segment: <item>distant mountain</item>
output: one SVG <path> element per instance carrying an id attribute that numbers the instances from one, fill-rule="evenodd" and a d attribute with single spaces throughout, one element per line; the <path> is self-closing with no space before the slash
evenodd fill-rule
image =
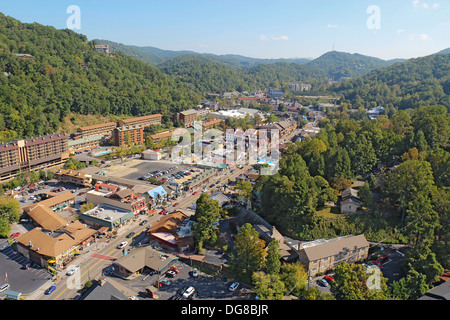
<path id="1" fill-rule="evenodd" d="M 305 65 L 291 62 L 277 62 L 265 64 L 261 64 L 248 68 L 237 68 L 230 65 L 223 61 L 219 62 L 216 56 L 197 54 L 185 54 L 166 61 L 158 66 L 161 71 L 189 85 L 194 89 L 203 94 L 211 92 L 220 93 L 228 91 L 251 91 L 257 88 L 281 88 L 291 82 L 295 82 L 300 81 L 312 84 L 314 89 L 320 86 L 325 89 L 328 78 L 324 72 L 310 68 Z"/>
<path id="2" fill-rule="evenodd" d="M 398 59 L 388 61 L 373 57 L 362 55 L 357 53 L 353 54 L 335 51 L 330 51 L 306 64 L 309 67 L 317 69 L 326 72 L 331 79 L 337 81 L 343 78 L 363 76 L 373 70 L 385 67 L 391 65 L 400 60 Z"/>
<path id="3" fill-rule="evenodd" d="M 450 112 L 450 54 L 434 54 L 425 57 L 417 58 L 394 64 L 387 67 L 372 71 L 364 76 L 337 83 L 332 85 L 329 90 L 341 95 L 345 101 L 351 104 L 355 108 L 373 105 L 381 105 L 388 110 L 394 108 L 401 109 L 416 108 L 420 106 L 436 105 L 438 104 L 445 105 Z"/>
<path id="4" fill-rule="evenodd" d="M 295 58 L 266 59 L 254 58 L 233 54 L 217 55 L 209 53 L 199 53 L 192 51 L 188 51 L 184 50 L 180 51 L 165 50 L 154 47 L 148 46 L 143 47 L 118 43 L 112 41 L 95 39 L 94 41 L 100 44 L 108 44 L 110 47 L 110 51 L 118 51 L 124 54 L 132 56 L 149 64 L 155 66 L 163 63 L 168 60 L 175 58 L 181 55 L 190 54 L 194 54 L 207 56 L 216 61 L 227 65 L 231 67 L 242 68 L 247 69 L 262 64 L 268 64 L 282 62 L 292 62 L 300 64 L 305 64 L 311 61 L 311 59 L 303 58 Z"/>
<path id="5" fill-rule="evenodd" d="M 164 50 L 149 46 L 143 47 L 122 44 L 107 40 L 102 40 L 96 39 L 92 41 L 101 44 L 108 44 L 110 48 L 110 51 L 117 51 L 129 56 L 131 56 L 148 64 L 155 66 L 180 55 L 186 54 L 190 54 L 195 53 L 190 51 L 178 51 Z"/>
<path id="6" fill-rule="evenodd" d="M 450 48 L 448 48 L 443 50 L 442 50 L 436 53 L 437 54 L 449 54 L 450 52 Z"/>

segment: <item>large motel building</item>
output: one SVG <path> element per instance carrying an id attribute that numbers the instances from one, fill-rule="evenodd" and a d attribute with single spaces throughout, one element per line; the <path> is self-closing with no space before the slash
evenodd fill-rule
<path id="1" fill-rule="evenodd" d="M 15 140 L 5 144 L 0 144 L 0 183 L 8 181 L 14 178 L 21 173 L 42 169 L 51 169 L 62 165 L 69 159 L 68 140 L 68 136 L 63 134 L 53 134 L 27 139 Z"/>
<path id="2" fill-rule="evenodd" d="M 71 139 L 69 141 L 69 147 L 71 152 L 75 152 L 93 149 L 99 146 L 107 139 L 112 137 L 115 145 L 120 146 L 131 143 L 138 144 L 144 144 L 144 135 L 143 130 L 150 125 L 157 125 L 161 124 L 162 116 L 161 114 L 154 114 L 121 120 L 117 122 L 109 122 L 101 124 L 87 126 L 78 128 L 76 132 L 71 135 Z"/>

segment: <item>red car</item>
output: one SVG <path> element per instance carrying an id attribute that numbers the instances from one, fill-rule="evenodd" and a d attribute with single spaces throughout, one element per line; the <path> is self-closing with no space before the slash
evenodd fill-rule
<path id="1" fill-rule="evenodd" d="M 383 269 L 383 266 L 381 262 L 377 260 L 376 261 L 374 260 L 370 262 L 375 265 L 381 269 Z"/>
<path id="2" fill-rule="evenodd" d="M 193 192 L 193 196 L 194 195 L 198 194 L 198 191 L 194 191 L 196 192 Z"/>
<path id="3" fill-rule="evenodd" d="M 11 234 L 10 238 L 13 239 L 19 236 L 20 234 L 20 232 L 16 232 L 16 233 Z"/>
<path id="4" fill-rule="evenodd" d="M 379 257 L 376 261 L 381 264 L 383 264 L 387 262 L 388 260 L 388 256 L 386 255 L 382 255 L 384 256 Z"/>
<path id="5" fill-rule="evenodd" d="M 168 211 L 165 209 L 161 211 L 160 214 L 164 214 Z"/>
<path id="6" fill-rule="evenodd" d="M 175 207 L 179 205 L 179 203 L 175 203 L 173 206 Z"/>
<path id="7" fill-rule="evenodd" d="M 324 279 L 329 283 L 333 282 L 334 280 L 334 278 L 330 276 L 326 275 L 325 275 L 323 279 Z"/>
<path id="8" fill-rule="evenodd" d="M 179 269 L 174 266 L 170 267 L 169 270 L 171 270 L 178 274 L 180 271 Z"/>

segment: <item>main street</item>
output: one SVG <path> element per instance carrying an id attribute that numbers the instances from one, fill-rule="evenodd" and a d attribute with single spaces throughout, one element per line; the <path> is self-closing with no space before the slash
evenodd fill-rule
<path id="1" fill-rule="evenodd" d="M 65 274 L 69 268 L 59 274 L 60 279 L 55 283 L 56 290 L 49 295 L 42 295 L 37 298 L 40 300 L 57 300 L 72 299 L 79 295 L 79 291 L 88 280 L 98 279 L 102 275 L 106 268 L 112 264 L 110 258 L 118 258 L 123 255 L 123 251 L 116 248 L 121 242 L 126 241 L 130 244 L 124 248 L 133 250 L 132 242 L 137 243 L 147 238 L 146 232 L 146 228 L 161 217 L 156 214 L 152 216 L 141 216 L 130 224 L 122 227 L 123 229 L 119 231 L 119 236 L 108 243 L 106 242 L 97 242 L 92 244 L 88 252 L 84 252 L 70 264 L 77 265 L 81 268 L 70 277 Z M 126 238 L 126 235 L 133 231 L 136 235 L 132 238 Z M 149 222 L 142 226 L 138 224 L 145 219 Z"/>

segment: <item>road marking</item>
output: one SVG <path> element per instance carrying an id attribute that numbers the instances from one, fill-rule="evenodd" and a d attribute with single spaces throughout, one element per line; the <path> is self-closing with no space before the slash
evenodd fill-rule
<path id="1" fill-rule="evenodd" d="M 94 264 L 86 271 L 80 275 L 80 279 L 93 268 L 101 262 L 103 262 L 103 260 L 100 260 Z M 55 300 L 61 296 L 65 291 L 69 289 L 66 285 L 66 288 L 57 296 L 52 300 Z M 116 250 L 115 248 L 113 249 L 105 255 L 109 255 Z"/>

